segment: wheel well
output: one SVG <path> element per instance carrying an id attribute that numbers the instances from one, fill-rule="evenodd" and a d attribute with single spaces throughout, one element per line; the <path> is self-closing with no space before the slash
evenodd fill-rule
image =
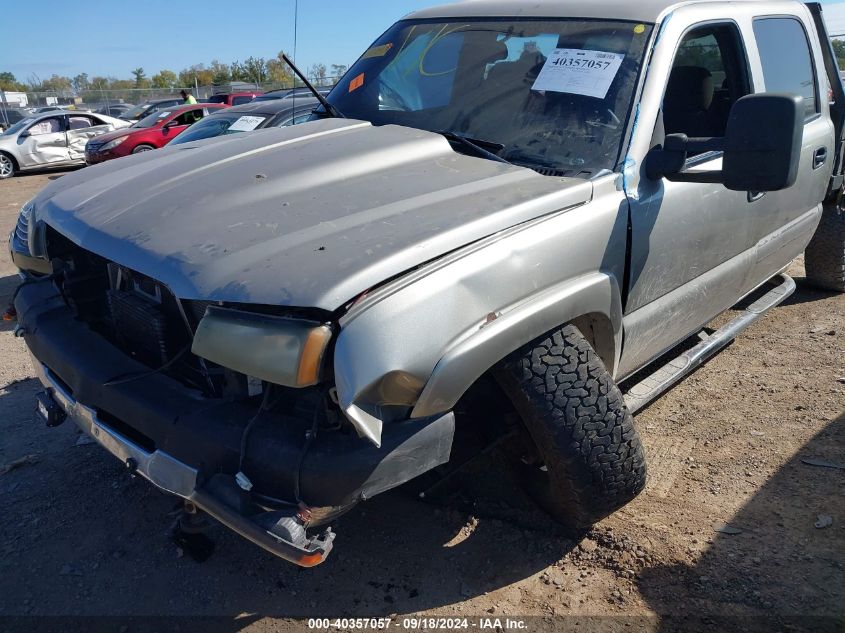
<path id="1" fill-rule="evenodd" d="M 13 155 L 5 151 L 0 150 L 0 154 L 1 154 L 8 157 L 12 162 L 16 171 L 20 169 L 19 165 L 17 161 Z"/>
<path id="2" fill-rule="evenodd" d="M 612 323 L 606 315 L 599 313 L 590 313 L 571 320 L 570 323 L 578 329 L 602 361 L 608 372 L 613 373 L 615 367 L 616 355 L 615 338 Z"/>

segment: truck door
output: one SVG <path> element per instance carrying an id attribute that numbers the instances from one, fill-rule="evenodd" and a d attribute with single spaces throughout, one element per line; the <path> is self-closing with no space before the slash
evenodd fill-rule
<path id="1" fill-rule="evenodd" d="M 65 115 L 61 115 L 42 119 L 28 127 L 23 134 L 17 138 L 20 148 L 19 154 L 25 167 L 32 167 L 67 162 L 69 158 L 65 128 Z"/>
<path id="2" fill-rule="evenodd" d="M 823 63 L 816 67 L 815 60 L 822 60 L 821 50 L 813 51 L 809 43 L 814 40 L 818 47 L 818 38 L 809 39 L 808 27 L 812 29 L 812 22 L 808 14 L 806 25 L 796 17 L 763 15 L 753 19 L 753 30 L 762 76 L 756 92 L 780 92 L 796 94 L 803 98 L 805 115 L 801 160 L 796 183 L 793 187 L 782 191 L 765 194 L 767 214 L 764 218 L 756 217 L 750 226 L 757 248 L 752 279 L 758 283 L 778 272 L 802 252 L 813 235 L 820 219 L 822 201 L 826 196 L 835 160 L 834 125 L 829 115 L 828 90 Z"/>
<path id="3" fill-rule="evenodd" d="M 620 377 L 629 374 L 700 327 L 737 300 L 752 267 L 752 254 L 756 239 L 750 227 L 755 218 L 765 218 L 769 201 L 744 192 L 731 191 L 721 185 L 654 181 L 641 174 L 635 196 L 629 191 L 631 243 L 624 324 L 625 344 L 618 373 Z M 683 133 L 690 137 L 723 137 L 732 103 L 752 91 L 752 76 L 740 29 L 734 21 L 708 21 L 674 33 L 674 54 L 671 65 L 650 81 L 653 91 L 663 95 L 656 118 L 643 134 L 652 133 L 651 146 L 659 145 L 667 133 Z M 710 152 L 689 157 L 687 169 L 708 171 L 721 169 L 721 152 Z M 669 33 L 663 33 L 663 48 L 654 55 L 667 55 Z"/>

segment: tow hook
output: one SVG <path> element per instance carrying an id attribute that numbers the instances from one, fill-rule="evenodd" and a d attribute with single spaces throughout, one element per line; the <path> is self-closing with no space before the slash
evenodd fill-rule
<path id="1" fill-rule="evenodd" d="M 14 330 L 13 334 L 15 338 L 21 338 L 27 334 L 27 332 L 25 328 L 20 325 L 17 325 Z"/>

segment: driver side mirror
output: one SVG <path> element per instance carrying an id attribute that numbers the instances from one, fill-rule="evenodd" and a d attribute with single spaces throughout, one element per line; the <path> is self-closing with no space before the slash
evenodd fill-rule
<path id="1" fill-rule="evenodd" d="M 744 96 L 734 104 L 729 115 L 725 138 L 689 138 L 683 134 L 667 134 L 664 146 L 651 149 L 646 159 L 646 172 L 649 179 L 658 180 L 664 177 L 671 182 L 720 183 L 730 190 L 764 192 L 783 190 L 793 186 L 797 179 L 800 161 L 804 119 L 803 101 L 800 97 L 790 94 L 765 93 Z M 688 156 L 709 151 L 722 151 L 722 171 L 703 171 L 691 172 L 684 169 Z"/>

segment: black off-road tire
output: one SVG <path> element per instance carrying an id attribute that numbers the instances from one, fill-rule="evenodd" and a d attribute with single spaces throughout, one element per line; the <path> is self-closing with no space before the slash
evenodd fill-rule
<path id="1" fill-rule="evenodd" d="M 841 292 L 845 292 L 845 203 L 841 201 L 836 204 L 825 206 L 820 224 L 813 238 L 807 247 L 805 253 L 805 263 L 806 277 L 809 283 L 820 288 Z"/>
<path id="2" fill-rule="evenodd" d="M 516 464 L 518 472 L 530 495 L 557 521 L 572 529 L 585 529 L 622 507 L 641 492 L 646 483 L 646 464 L 643 449 L 631 415 L 625 406 L 622 395 L 594 350 L 575 326 L 567 326 L 525 346 L 501 362 L 495 373 L 519 414 L 536 452 L 531 458 L 521 457 Z"/>

